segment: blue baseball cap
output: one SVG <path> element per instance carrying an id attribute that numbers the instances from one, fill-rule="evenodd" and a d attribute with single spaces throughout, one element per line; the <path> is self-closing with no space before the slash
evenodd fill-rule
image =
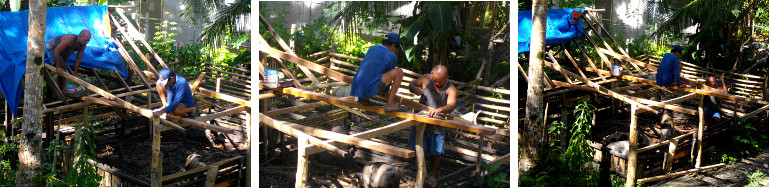
<path id="1" fill-rule="evenodd" d="M 158 82 L 161 87 L 164 87 L 167 83 L 169 78 L 174 74 L 171 68 L 164 68 L 159 71 L 158 72 L 159 75 Z"/>
<path id="2" fill-rule="evenodd" d="M 390 33 L 386 35 L 385 36 L 383 40 L 387 40 L 393 43 L 398 44 L 398 46 L 402 49 L 403 49 L 401 45 L 401 41 L 399 35 L 395 33 Z"/>
<path id="3" fill-rule="evenodd" d="M 682 51 L 682 47 L 679 45 L 673 45 L 672 49 L 678 51 Z"/>

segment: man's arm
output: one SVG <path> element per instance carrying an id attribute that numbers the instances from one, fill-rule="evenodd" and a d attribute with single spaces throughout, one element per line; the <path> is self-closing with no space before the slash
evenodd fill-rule
<path id="1" fill-rule="evenodd" d="M 453 85 L 449 87 L 446 92 L 447 96 L 447 102 L 446 106 L 439 108 L 438 109 L 442 112 L 440 113 L 449 114 L 455 109 L 456 106 L 456 103 L 457 89 Z"/>
<path id="2" fill-rule="evenodd" d="M 726 94 L 728 93 L 728 91 L 726 87 L 726 85 L 724 81 L 724 77 L 723 74 L 720 78 L 720 79 L 722 83 L 720 88 L 718 88 L 720 91 Z"/>
<path id="3" fill-rule="evenodd" d="M 674 75 L 673 75 L 677 86 L 680 86 L 682 83 L 680 77 L 681 73 L 680 69 L 681 67 L 680 60 L 676 60 L 676 64 L 678 65 L 674 65 L 673 68 Z"/>
<path id="4" fill-rule="evenodd" d="M 74 65 L 74 76 L 77 77 L 78 75 L 78 71 L 81 63 L 82 57 L 84 53 L 85 48 L 86 50 L 86 45 L 83 45 L 78 52 L 78 53 L 75 60 Z"/>
<path id="5" fill-rule="evenodd" d="M 163 110 L 166 114 L 171 114 L 181 102 L 183 95 L 184 90 L 180 88 L 175 88 L 173 98 L 169 97 L 168 107 L 167 105 Z"/>
<path id="6" fill-rule="evenodd" d="M 53 55 L 54 63 L 56 67 L 56 74 L 60 74 L 63 70 L 66 65 L 66 59 L 65 62 L 61 62 L 61 52 L 63 52 L 67 47 L 72 45 L 74 41 L 73 37 L 69 35 L 64 35 L 61 39 L 59 44 L 55 47 L 53 51 Z"/>
<path id="7" fill-rule="evenodd" d="M 425 74 L 414 80 L 409 84 L 409 91 L 414 94 L 417 95 L 422 95 L 423 91 L 423 88 L 425 88 L 426 83 L 430 80 L 426 77 L 428 77 L 428 74 Z"/>
<path id="8" fill-rule="evenodd" d="M 166 100 L 167 94 L 165 88 L 165 87 L 160 86 L 156 81 L 156 88 L 158 92 L 159 96 L 160 100 L 161 99 L 163 106 L 163 107 L 167 106 L 167 98 Z"/>

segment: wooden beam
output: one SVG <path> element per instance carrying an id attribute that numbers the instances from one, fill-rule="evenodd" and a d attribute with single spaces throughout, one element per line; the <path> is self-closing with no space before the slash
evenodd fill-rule
<path id="1" fill-rule="evenodd" d="M 309 139 L 305 136 L 299 136 L 298 139 L 297 170 L 295 180 L 295 187 L 300 188 L 306 187 L 307 183 L 307 177 L 309 173 L 309 156 L 307 152 L 307 148 L 310 144 Z"/>
<path id="2" fill-rule="evenodd" d="M 333 79 L 344 82 L 348 84 L 352 82 L 352 77 L 343 74 L 312 62 L 308 61 L 287 53 L 279 51 L 275 49 L 264 43 L 261 43 L 256 46 L 258 46 L 258 50 L 269 53 L 271 55 L 294 63 L 300 65 L 302 65 L 312 70 L 323 74 Z M 394 97 L 395 102 L 413 109 L 419 110 L 432 109 L 428 107 L 417 102 L 413 101 L 397 96 Z M 448 115 L 446 119 L 462 121 L 466 123 L 471 123 L 452 116 Z M 492 88 L 492 92 L 493 91 L 500 93 L 505 92 L 500 89 Z M 380 93 L 379 96 L 387 97 L 385 93 Z M 260 35 L 256 37 L 263 41 Z M 509 92 L 505 94 L 509 94 L 511 92 L 508 90 L 504 90 Z M 480 85 L 478 88 L 482 88 Z"/>
<path id="3" fill-rule="evenodd" d="M 684 175 L 691 173 L 698 172 L 714 168 L 717 168 L 725 166 L 724 162 L 719 164 L 713 165 L 712 165 L 704 167 L 691 169 L 689 170 L 672 173 L 669 174 L 656 176 L 647 178 L 640 179 L 636 182 L 640 183 L 643 183 L 661 180 L 673 177 Z"/>
<path id="4" fill-rule="evenodd" d="M 409 150 L 392 146 L 355 137 L 349 137 L 343 134 L 310 127 L 288 122 L 280 121 L 260 113 L 259 116 L 259 121 L 267 125 L 287 134 L 292 135 L 296 134 L 298 132 L 304 133 L 308 135 L 315 136 L 358 146 L 404 158 L 409 158 L 414 157 L 414 151 Z M 310 144 L 321 146 L 329 144 L 322 141 L 312 142 Z"/>
<path id="5" fill-rule="evenodd" d="M 157 70 L 152 65 L 150 60 L 142 54 L 140 48 L 134 43 L 133 38 L 128 35 L 128 34 L 120 24 L 114 24 L 117 28 L 118 31 L 125 36 L 125 40 L 129 42 L 129 44 L 141 59 L 144 61 L 147 68 L 156 73 L 157 73 Z M 112 20 L 116 21 L 116 19 L 110 13 L 110 18 L 112 18 Z M 146 46 L 149 50 L 150 46 Z M 127 25 L 131 25 L 129 22 Z M 128 22 L 128 20 L 125 21 Z"/>
<path id="6" fill-rule="evenodd" d="M 386 126 L 380 127 L 363 132 L 347 136 L 348 137 L 355 137 L 363 139 L 367 139 L 374 138 L 385 135 L 405 129 L 418 124 L 418 122 L 413 120 L 407 120 L 409 119 L 391 124 Z M 311 155 L 322 151 L 316 146 L 311 146 L 308 151 L 309 155 Z M 343 143 L 331 140 L 328 140 L 327 143 L 340 147 Z"/>
<path id="7" fill-rule="evenodd" d="M 195 119 L 195 120 L 203 122 L 205 122 L 221 117 L 227 116 L 241 112 L 246 110 L 249 109 L 248 107 L 244 106 L 240 106 L 236 107 L 219 112 L 212 114 L 208 114 L 208 115 L 196 118 Z"/>
<path id="8" fill-rule="evenodd" d="M 767 106 L 764 106 L 754 111 L 743 116 L 740 117 L 744 118 L 750 118 L 758 114 L 759 113 L 769 110 L 769 105 L 765 105 Z"/>
<path id="9" fill-rule="evenodd" d="M 312 92 L 302 90 L 294 88 L 266 88 L 279 92 L 305 98 L 327 102 L 328 103 L 342 105 L 386 115 L 415 120 L 421 122 L 428 123 L 445 127 L 465 130 L 468 131 L 488 135 L 492 135 L 497 131 L 493 128 L 486 127 L 468 124 L 457 121 L 433 118 L 417 115 L 416 113 L 402 112 L 388 112 L 381 108 L 362 105 L 354 101 Z"/>
<path id="10" fill-rule="evenodd" d="M 191 91 L 196 91 L 199 86 L 202 82 L 204 80 L 201 80 L 205 77 L 206 73 L 207 72 L 201 72 L 198 77 L 193 83 L 191 87 Z"/>
<path id="11" fill-rule="evenodd" d="M 182 117 L 179 119 L 179 123 L 187 124 L 196 126 L 215 131 L 220 132 L 227 134 L 231 134 L 234 133 L 234 130 L 226 127 L 223 127 L 187 118 Z M 110 106 L 122 107 L 127 109 L 141 114 L 139 111 L 133 110 L 124 106 L 120 104 L 115 101 L 110 101 L 106 99 L 93 97 L 89 96 L 84 96 L 86 97 L 82 97 L 83 100 L 91 102 L 105 105 Z M 179 127 L 174 127 L 175 123 L 171 122 L 166 119 L 159 120 L 164 124 L 168 125 L 174 128 L 181 128 Z M 144 111 L 149 111 L 150 114 L 146 115 L 143 114 L 141 115 L 149 118 L 153 118 L 152 112 L 149 110 L 137 107 L 135 107 Z"/>
<path id="12" fill-rule="evenodd" d="M 627 176 L 625 186 L 628 187 L 635 187 L 636 183 L 636 177 L 638 164 L 637 157 L 637 139 L 638 135 L 637 131 L 638 115 L 639 111 L 638 110 L 638 106 L 634 105 L 631 105 L 631 121 L 629 131 L 629 150 L 628 159 Z"/>
<path id="13" fill-rule="evenodd" d="M 692 93 L 676 98 L 664 101 L 661 102 L 669 104 L 674 104 L 688 100 L 697 96 L 697 94 L 695 93 Z"/>
<path id="14" fill-rule="evenodd" d="M 153 123 L 151 124 L 153 136 L 152 146 L 152 150 L 151 157 L 152 155 L 151 170 L 151 186 L 158 187 L 162 186 L 162 164 L 161 141 L 161 132 L 159 131 L 160 127 L 160 118 L 153 118 Z"/>
<path id="15" fill-rule="evenodd" d="M 725 94 L 718 92 L 707 91 L 699 89 L 684 88 L 676 86 L 660 86 L 662 87 L 675 89 L 699 94 L 713 96 L 738 101 L 745 101 L 746 99 L 745 97 L 733 95 Z M 646 79 L 638 77 L 625 75 L 622 75 L 617 78 L 631 81 L 644 83 L 651 85 L 656 85 L 657 82 Z M 585 68 L 587 71 L 606 75 L 610 75 L 609 71 L 600 70 L 589 68 Z"/>
<path id="16" fill-rule="evenodd" d="M 691 132 L 681 135 L 680 135 L 672 139 L 668 140 L 648 146 L 645 147 L 638 150 L 638 154 L 639 153 L 651 150 L 658 147 L 663 146 L 670 143 L 673 140 L 679 140 L 692 135 L 695 132 Z"/>
<path id="17" fill-rule="evenodd" d="M 330 52 L 329 55 L 341 58 L 344 58 L 352 60 L 361 61 L 364 59 L 362 58 L 357 57 L 341 54 L 333 52 Z"/>
<path id="18" fill-rule="evenodd" d="M 221 93 L 219 93 L 203 88 L 198 88 L 198 92 L 202 94 L 208 95 L 208 96 L 226 101 L 238 104 L 249 107 L 250 109 L 251 105 L 252 104 L 248 101 L 229 95 Z"/>
<path id="19" fill-rule="evenodd" d="M 320 102 L 310 103 L 302 105 L 289 107 L 271 111 L 263 113 L 266 115 L 269 116 L 274 116 L 292 112 L 294 112 L 309 109 L 313 109 L 318 107 L 331 105 L 331 104 L 324 102 Z"/>
<path id="20" fill-rule="evenodd" d="M 146 47 L 155 58 L 158 62 L 159 64 L 165 68 L 168 68 L 168 66 L 157 54 L 152 48 L 149 44 L 144 38 L 140 38 L 140 42 Z M 130 23 L 128 18 L 125 15 L 121 9 L 118 9 L 117 12 L 120 17 L 127 23 L 129 33 L 132 33 L 136 35 L 141 35 L 139 31 Z"/>
<path id="21" fill-rule="evenodd" d="M 269 23 L 263 18 L 261 14 L 259 14 L 259 21 L 264 24 L 264 25 L 273 37 L 279 44 L 283 49 L 285 51 L 292 55 L 296 56 L 296 55 L 293 51 L 284 41 L 273 29 Z M 305 67 L 301 65 L 299 65 L 300 70 L 309 78 L 310 78 L 314 85 L 315 84 L 320 84 L 320 82 L 315 77 L 312 72 Z M 260 42 L 265 42 L 265 44 L 267 44 L 260 35 L 260 37 L 259 38 L 263 40 L 261 41 L 257 41 Z"/>
<path id="22" fill-rule="evenodd" d="M 562 72 L 576 78 L 585 83 L 591 87 L 595 88 L 599 93 L 613 97 L 625 102 L 632 104 L 634 104 L 643 109 L 658 114 L 659 112 L 647 106 L 635 101 L 628 99 L 627 96 L 619 94 L 600 85 L 585 78 L 579 76 L 567 70 L 561 69 L 560 65 L 554 65 L 544 60 L 545 65 L 554 69 L 558 70 L 562 70 Z"/>
<path id="23" fill-rule="evenodd" d="M 425 123 L 419 123 L 416 128 L 417 132 L 415 134 L 416 137 L 415 150 L 417 154 L 417 169 L 416 188 L 422 188 L 426 177 L 426 171 L 427 173 L 425 158 L 424 145 L 424 141 L 423 139 L 425 127 Z"/>
<path id="24" fill-rule="evenodd" d="M 119 41 L 121 40 L 115 38 L 116 42 L 114 43 L 118 46 L 118 50 L 121 55 L 128 64 L 130 68 L 136 72 L 142 82 L 148 87 L 150 87 L 149 81 L 145 76 L 141 74 L 141 71 L 130 56 L 126 50 L 122 45 L 122 41 Z"/>

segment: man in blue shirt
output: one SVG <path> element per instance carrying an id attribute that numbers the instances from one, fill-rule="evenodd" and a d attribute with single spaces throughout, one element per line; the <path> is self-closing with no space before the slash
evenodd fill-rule
<path id="1" fill-rule="evenodd" d="M 161 109 L 153 113 L 154 117 L 159 117 L 164 114 L 168 114 L 170 118 L 176 119 L 181 116 L 188 114 L 193 117 L 197 115 L 197 110 L 194 106 L 195 102 L 194 102 L 191 89 L 186 79 L 180 75 L 176 74 L 169 68 L 164 68 L 158 71 L 159 77 L 156 86 L 162 102 L 163 106 Z"/>
<path id="2" fill-rule="evenodd" d="M 398 34 L 390 33 L 383 38 L 381 46 L 371 46 L 368 50 L 358 70 L 351 83 L 351 95 L 357 97 L 360 104 L 371 106 L 376 105 L 367 99 L 379 93 L 387 93 L 388 95 L 385 107 L 385 111 L 407 111 L 395 103 L 394 98 L 401 84 L 403 76 L 403 69 L 396 68 L 397 60 L 396 52 L 402 48 L 400 39 Z"/>
<path id="3" fill-rule="evenodd" d="M 682 53 L 682 49 L 680 45 L 674 45 L 670 53 L 666 53 L 661 61 L 657 71 L 656 78 L 656 83 L 661 86 L 672 85 L 686 87 L 686 85 L 681 83 L 680 72 L 681 66 L 679 58 Z"/>

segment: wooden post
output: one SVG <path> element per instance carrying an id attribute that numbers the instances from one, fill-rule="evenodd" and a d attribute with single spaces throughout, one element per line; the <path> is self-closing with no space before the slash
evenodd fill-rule
<path id="1" fill-rule="evenodd" d="M 215 91 L 218 93 L 220 93 L 220 89 L 221 77 L 218 77 L 216 81 L 216 86 L 215 90 L 216 89 Z"/>
<path id="2" fill-rule="evenodd" d="M 703 137 L 705 118 L 703 106 L 705 95 L 703 95 L 700 97 L 698 109 L 699 117 L 699 123 L 697 136 L 697 140 L 699 141 L 697 145 L 697 155 L 696 159 L 695 168 L 699 168 L 701 164 L 701 157 L 702 151 Z"/>
<path id="3" fill-rule="evenodd" d="M 309 139 L 305 135 L 301 135 L 298 139 L 298 154 L 297 169 L 295 187 L 298 188 L 302 188 L 306 187 L 309 163 L 309 155 L 307 155 L 307 146 L 309 146 Z"/>
<path id="4" fill-rule="evenodd" d="M 637 105 L 633 104 L 631 107 L 631 121 L 629 135 L 629 151 L 628 160 L 627 177 L 625 185 L 627 187 L 634 187 L 636 183 L 637 161 L 637 136 L 638 136 L 636 128 L 637 126 L 637 114 L 639 111 Z"/>
<path id="5" fill-rule="evenodd" d="M 162 156 L 160 148 L 161 138 L 161 134 L 160 130 L 161 126 L 159 118 L 152 118 L 153 122 L 151 126 L 153 130 L 152 154 L 151 175 L 151 187 L 158 187 L 162 186 Z"/>
<path id="6" fill-rule="evenodd" d="M 419 123 L 416 128 L 417 132 L 416 133 L 416 141 L 415 150 L 417 158 L 417 167 L 418 169 L 416 183 L 416 188 L 421 188 L 423 187 L 426 174 L 426 166 L 424 148 L 423 137 L 426 124 L 424 123 Z"/>
<path id="7" fill-rule="evenodd" d="M 483 140 L 485 135 L 481 134 L 478 134 L 479 136 L 478 150 L 476 162 L 476 171 L 479 172 L 477 176 L 478 176 L 478 179 L 483 179 L 484 175 L 484 171 L 482 171 L 481 166 L 483 163 L 484 162 L 482 158 L 483 148 Z"/>
<path id="8" fill-rule="evenodd" d="M 669 174 L 672 169 L 672 166 L 675 154 L 675 151 L 678 145 L 678 140 L 676 139 L 672 139 L 669 146 L 669 150 L 666 155 L 665 162 L 664 170 L 665 174 Z"/>
<path id="9" fill-rule="evenodd" d="M 219 170 L 219 166 L 209 166 L 207 173 L 207 176 L 205 182 L 205 187 L 213 187 L 215 184 L 216 177 Z"/>
<path id="10" fill-rule="evenodd" d="M 610 104 L 612 105 L 611 107 L 612 113 L 610 114 L 616 114 L 617 110 L 616 105 L 616 101 L 613 97 L 611 100 L 612 103 Z M 612 91 L 613 91 L 616 89 L 616 85 L 615 83 L 617 82 L 611 82 L 610 85 Z"/>

